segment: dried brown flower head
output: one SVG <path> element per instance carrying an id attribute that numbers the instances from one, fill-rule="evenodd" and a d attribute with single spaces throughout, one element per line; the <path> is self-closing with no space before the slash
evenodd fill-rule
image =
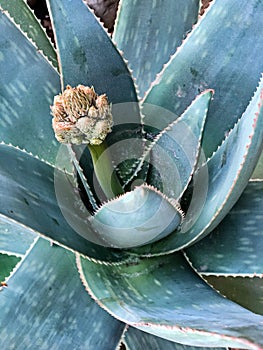
<path id="1" fill-rule="evenodd" d="M 113 122 L 110 105 L 105 94 L 98 96 L 94 90 L 94 88 L 81 85 L 73 88 L 68 85 L 63 93 L 54 97 L 54 103 L 51 109 L 53 117 L 52 124 L 57 140 L 62 143 L 68 143 L 79 144 L 84 143 L 93 145 L 97 145 L 103 142 L 108 133 L 111 132 L 111 129 Z"/>

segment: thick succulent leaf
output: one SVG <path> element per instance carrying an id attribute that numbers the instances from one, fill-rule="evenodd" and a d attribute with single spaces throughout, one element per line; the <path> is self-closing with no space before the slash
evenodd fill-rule
<path id="1" fill-rule="evenodd" d="M 165 6 L 162 0 L 153 1 L 122 0 L 119 6 L 119 10 L 113 35 L 113 39 L 124 53 L 125 58 L 127 58 L 136 78 L 140 93 L 143 95 L 155 78 L 156 75 L 181 43 L 188 31 L 191 30 L 193 24 L 197 21 L 199 6 L 199 0 L 182 0 L 178 1 L 170 0 L 166 1 Z"/>
<path id="2" fill-rule="evenodd" d="M 72 185 L 72 179 L 69 174 L 58 170 L 24 152 L 7 145 L 1 144 L 0 149 L 1 166 L 0 171 L 0 213 L 8 220 L 14 221 L 30 230 L 43 235 L 57 243 L 96 259 L 114 261 L 118 261 L 125 257 L 125 254 L 94 245 L 85 238 L 94 235 L 88 220 L 89 214 L 82 202 L 79 193 Z"/>
<path id="3" fill-rule="evenodd" d="M 28 151 L 50 162 L 55 163 L 58 144 L 55 140 L 53 131 L 51 126 L 50 105 L 54 94 L 58 93 L 59 89 L 59 77 L 57 72 L 35 47 L 7 17 L 3 12 L 0 12 L 0 32 L 5 34 L 0 36 L 0 58 L 1 62 L 0 69 L 0 140 L 24 148 Z"/>
<path id="4" fill-rule="evenodd" d="M 253 98 L 241 119 L 235 126 L 219 149 L 213 155 L 204 167 L 207 168 L 208 173 L 207 196 L 200 215 L 191 228 L 194 210 L 189 209 L 189 217 L 190 227 L 186 220 L 186 233 L 192 234 L 199 232 L 197 238 L 201 239 L 215 228 L 235 204 L 247 185 L 261 153 L 263 146 L 263 79 L 261 79 L 259 86 Z"/>
<path id="5" fill-rule="evenodd" d="M 24 255 L 34 241 L 35 235 L 29 230 L 24 227 L 22 227 L 14 222 L 7 220 L 0 215 L 0 252 L 5 252 L 9 254 L 19 255 Z"/>
<path id="6" fill-rule="evenodd" d="M 102 241 L 102 245 L 118 248 L 128 248 L 142 245 L 159 240 L 178 228 L 182 220 L 183 215 L 179 207 L 160 192 L 154 188 L 146 185 L 142 185 L 127 193 L 104 204 L 95 214 L 90 220 L 91 225 L 96 231 L 98 236 Z"/>
<path id="7" fill-rule="evenodd" d="M 0 347 L 20 350 L 35 347 L 43 349 L 56 349 L 60 348 L 67 349 L 110 349 L 115 350 L 125 325 L 112 318 L 91 300 L 80 282 L 75 262 L 75 255 L 57 246 L 51 247 L 48 242 L 41 239 L 33 247 L 23 260 L 20 266 L 8 281 L 8 287 L 3 289 L 0 295 L 1 314 L 0 319 L 1 324 L 0 335 Z"/>
<path id="8" fill-rule="evenodd" d="M 237 0 L 232 1 L 224 0 L 220 1 L 213 1 L 209 9 L 199 22 L 169 63 L 155 81 L 144 102 L 157 105 L 179 115 L 183 112 L 197 94 L 207 88 L 215 89 L 214 99 L 209 110 L 207 124 L 205 129 L 203 145 L 206 155 L 211 155 L 224 138 L 225 132 L 229 131 L 244 111 L 250 100 L 259 77 L 263 69 L 263 63 L 261 58 L 263 46 L 263 36 L 255 33 L 261 33 L 263 22 L 263 2 L 256 0 L 249 1 L 243 0 Z M 151 116 L 147 116 L 146 123 L 150 120 Z"/>
<path id="9" fill-rule="evenodd" d="M 21 258 L 19 257 L 0 253 L 0 282 L 3 282 L 10 274 L 20 260 Z M 0 291 L 2 289 L 0 284 Z"/>
<path id="10" fill-rule="evenodd" d="M 149 148 L 150 153 L 150 166 L 147 179 L 149 183 L 156 187 L 170 198 L 180 199 L 189 184 L 195 169 L 201 150 L 201 140 L 209 104 L 213 92 L 209 90 L 198 96 L 182 115 L 181 117 L 177 119 L 159 134 Z M 150 105 L 151 115 L 155 117 L 157 125 L 161 115 L 164 119 L 166 112 L 157 107 Z"/>
<path id="11" fill-rule="evenodd" d="M 223 143 L 208 161 L 195 172 L 193 179 L 193 191 L 191 201 L 180 231 L 143 250 L 141 248 L 137 249 L 137 253 L 150 254 L 154 254 L 181 249 L 201 239 L 213 230 L 225 216 L 233 206 L 240 196 L 247 184 L 259 157 L 263 146 L 263 109 L 262 105 L 263 95 L 263 78 L 252 100 L 244 114 L 240 120 L 229 134 Z"/>
<path id="12" fill-rule="evenodd" d="M 128 350 L 146 350 L 144 349 L 158 350 L 211 350 L 211 348 L 201 347 L 203 348 L 197 347 L 192 347 L 177 343 L 169 341 L 145 332 L 143 332 L 133 327 L 129 327 L 125 334 L 124 343 Z M 222 350 L 225 348 L 213 348 L 213 350 Z"/>
<path id="13" fill-rule="evenodd" d="M 186 250 L 187 255 L 196 270 L 201 273 L 220 275 L 250 275 L 251 277 L 255 274 L 261 276 L 263 271 L 263 257 L 262 253 L 263 249 L 262 231 L 263 223 L 263 181 L 254 182 L 250 182 L 237 203 L 224 219 L 210 235 Z"/>
<path id="14" fill-rule="evenodd" d="M 212 285 L 224 295 L 255 312 L 263 314 L 263 303 L 262 299 L 263 283 L 262 275 L 263 267 L 263 258 L 262 254 L 263 248 L 262 234 L 263 216 L 263 181 L 250 182 L 237 203 L 225 218 L 210 235 L 185 251 L 188 258 L 196 271 L 200 274 Z"/>
<path id="15" fill-rule="evenodd" d="M 47 36 L 43 28 L 38 20 L 37 20 L 32 11 L 24 0 L 0 0 L 0 6 L 2 10 L 6 11 L 13 20 L 22 30 L 34 43 L 37 47 L 38 50 L 42 51 L 45 56 L 50 60 L 55 67 L 58 66 L 56 53 L 53 46 Z"/>
<path id="16" fill-rule="evenodd" d="M 263 346 L 262 334 L 263 330 L 263 318 L 222 297 L 202 281 L 195 273 L 180 253 L 176 253 L 165 256 L 141 259 L 137 263 L 114 266 L 107 266 L 99 265 L 79 257 L 78 263 L 82 279 L 88 290 L 102 307 L 119 319 L 142 330 L 169 340 L 193 346 L 216 347 L 227 347 L 259 349 Z"/>
<path id="17" fill-rule="evenodd" d="M 47 1 L 52 20 L 55 33 L 59 59 L 60 69 L 62 76 L 62 83 L 63 89 L 67 84 L 74 86 L 80 84 L 93 86 L 98 94 L 106 93 L 111 103 L 136 102 L 137 98 L 132 78 L 120 54 L 114 46 L 105 30 L 82 0 L 71 1 L 65 0 Z"/>

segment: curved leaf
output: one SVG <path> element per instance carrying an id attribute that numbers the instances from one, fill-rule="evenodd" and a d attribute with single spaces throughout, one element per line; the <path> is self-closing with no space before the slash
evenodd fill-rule
<path id="1" fill-rule="evenodd" d="M 263 2 L 256 0 L 249 1 L 243 0 L 223 1 L 213 1 L 207 12 L 200 20 L 191 33 L 155 81 L 145 100 L 146 103 L 155 104 L 180 115 L 190 103 L 196 95 L 207 88 L 215 89 L 215 95 L 208 114 L 208 118 L 205 130 L 203 143 L 204 151 L 208 157 L 213 153 L 225 137 L 225 133 L 229 131 L 244 111 L 252 96 L 259 77 L 263 70 L 263 63 L 261 57 L 263 46 L 263 36 L 255 34 L 261 33 L 263 14 Z M 152 116 L 146 116 L 146 125 L 149 121 Z M 168 125 L 164 123 L 163 128 Z"/>
<path id="2" fill-rule="evenodd" d="M 220 275 L 239 275 L 241 276 L 248 275 L 252 276 L 257 275 L 261 276 L 263 269 L 263 257 L 262 253 L 263 249 L 262 231 L 263 223 L 263 181 L 255 182 L 250 182 L 237 203 L 225 218 L 210 235 L 186 250 L 187 255 L 196 270 L 200 273 Z"/>
<path id="3" fill-rule="evenodd" d="M 37 20 L 32 11 L 24 0 L 0 0 L 0 6 L 3 10 L 8 12 L 8 13 L 13 20 L 22 30 L 34 43 L 37 46 L 38 50 L 42 51 L 45 56 L 51 61 L 54 67 L 58 67 L 57 57 L 53 46 L 51 43 L 39 21 Z"/>
<path id="4" fill-rule="evenodd" d="M 8 221 L 15 222 L 22 227 L 45 236 L 47 238 L 72 250 L 75 250 L 94 259 L 105 260 L 111 262 L 121 261 L 128 258 L 127 254 L 109 249 L 93 244 L 86 239 L 90 235 L 95 235 L 88 221 L 89 213 L 85 208 L 80 200 L 79 192 L 72 185 L 72 180 L 69 174 L 59 170 L 56 170 L 51 166 L 18 149 L 2 144 L 0 148 L 1 167 L 0 168 L 0 214 Z M 54 174 L 56 178 L 54 181 Z"/>
<path id="5" fill-rule="evenodd" d="M 257 315 L 222 297 L 203 282 L 195 273 L 179 252 L 167 256 L 142 259 L 136 263 L 116 266 L 105 266 L 93 263 L 79 256 L 78 263 L 82 279 L 87 289 L 100 305 L 117 318 L 139 329 L 169 340 L 193 346 L 216 347 L 232 347 L 252 349 L 261 349 L 263 345 L 262 335 L 263 327 L 263 317 Z"/>
<path id="6" fill-rule="evenodd" d="M 98 94 L 106 93 L 111 103 L 136 102 L 137 98 L 132 78 L 120 54 L 114 46 L 106 32 L 92 13 L 82 0 L 71 1 L 65 0 L 47 1 L 55 33 L 58 52 L 62 84 L 62 90 L 68 84 L 75 87 L 79 84 L 93 86 Z"/>
<path id="7" fill-rule="evenodd" d="M 50 105 L 52 101 L 53 95 L 58 93 L 59 89 L 59 77 L 57 72 L 51 65 L 37 50 L 32 44 L 10 20 L 6 16 L 3 12 L 0 12 L 0 32 L 5 34 L 0 36 L 0 116 L 0 139 L 6 143 L 10 143 L 28 151 L 51 163 L 55 162 L 58 145 L 55 139 L 51 124 Z"/>
<path id="8" fill-rule="evenodd" d="M 115 24 L 113 39 L 124 53 L 126 60 L 127 58 L 132 69 L 141 94 L 143 95 L 155 78 L 156 75 L 181 43 L 188 31 L 192 29 L 192 25 L 197 21 L 199 6 L 199 0 L 169 0 L 164 3 L 160 0 L 154 1 L 121 0 L 119 7 L 119 12 Z"/>
<path id="9" fill-rule="evenodd" d="M 263 283 L 262 275 L 263 267 L 263 258 L 262 254 L 263 248 L 262 234 L 263 216 L 263 181 L 250 182 L 237 203 L 225 218 L 209 236 L 187 249 L 185 253 L 196 271 L 204 277 L 213 287 L 232 300 L 259 314 L 263 314 L 263 303 L 262 299 Z"/>
<path id="10" fill-rule="evenodd" d="M 177 119 L 159 134 L 149 148 L 150 154 L 150 166 L 147 179 L 150 184 L 158 188 L 159 190 L 170 198 L 181 199 L 182 196 L 190 182 L 196 166 L 198 158 L 201 152 L 201 141 L 207 113 L 209 105 L 213 92 L 208 90 L 197 97 L 182 115 L 181 117 Z M 149 106 L 152 115 L 156 116 L 157 124 L 161 114 L 164 118 L 166 112 L 155 106 Z"/>
<path id="11" fill-rule="evenodd" d="M 2 290 L 0 294 L 0 306 L 1 310 L 0 319 L 1 324 L 0 335 L 0 347 L 21 350 L 32 346 L 43 349 L 70 349 L 74 348 L 95 350 L 96 349 L 115 350 L 125 325 L 112 318 L 100 308 L 86 293 L 80 281 L 75 263 L 75 255 L 57 246 L 51 247 L 47 241 L 39 240 L 23 260 L 19 268 L 8 281 L 8 287 Z"/>
<path id="12" fill-rule="evenodd" d="M 204 237 L 216 227 L 233 206 L 238 199 L 245 188 L 261 153 L 263 142 L 263 79 L 261 79 L 259 86 L 245 113 L 229 134 L 223 143 L 208 161 L 200 167 L 195 173 L 193 179 L 193 189 L 192 198 L 180 232 L 173 234 L 159 242 L 142 250 L 137 248 L 135 253 L 144 254 L 158 254 L 166 252 L 170 252 L 184 248 L 194 243 Z"/>
<path id="13" fill-rule="evenodd" d="M 189 215 L 190 227 L 185 227 L 186 233 L 193 234 L 198 232 L 197 240 L 199 240 L 204 237 L 214 229 L 226 215 L 236 202 L 244 190 L 255 167 L 263 147 L 263 79 L 261 79 L 259 86 L 253 98 L 239 122 L 235 126 L 219 149 L 213 155 L 207 163 L 208 179 L 207 198 L 205 202 L 200 215 L 192 226 L 192 219 L 193 209 L 189 210 Z"/>
<path id="14" fill-rule="evenodd" d="M 176 230 L 182 221 L 183 215 L 179 207 L 161 193 L 154 188 L 146 185 L 142 185 L 127 193 L 104 204 L 89 221 L 97 233 L 96 240 L 98 236 L 102 241 L 102 245 L 120 248 L 126 248 L 143 245 L 160 239 L 166 236 L 173 231 Z"/>

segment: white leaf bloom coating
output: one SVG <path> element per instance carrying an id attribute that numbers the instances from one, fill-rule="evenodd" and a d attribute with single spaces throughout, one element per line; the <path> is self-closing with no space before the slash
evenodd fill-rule
<path id="1" fill-rule="evenodd" d="M 85 144 L 98 145 L 102 143 L 111 129 L 113 122 L 110 105 L 105 94 L 98 96 L 93 87 L 89 87 L 81 85 L 73 88 L 68 85 L 63 93 L 54 97 L 54 103 L 51 109 L 53 117 L 52 124 L 56 138 L 60 143 Z"/>

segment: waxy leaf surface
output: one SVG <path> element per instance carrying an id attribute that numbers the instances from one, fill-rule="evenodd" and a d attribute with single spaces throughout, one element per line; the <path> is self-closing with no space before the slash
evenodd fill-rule
<path id="1" fill-rule="evenodd" d="M 86 238 L 88 234 L 94 234 L 88 220 L 88 211 L 83 209 L 83 204 L 80 200 L 79 193 L 74 188 L 72 184 L 70 175 L 61 170 L 56 170 L 51 166 L 16 148 L 2 144 L 0 147 L 0 156 L 1 160 L 0 175 L 1 186 L 0 191 L 0 212 L 6 221 L 10 220 L 22 225 L 34 232 L 42 234 L 52 241 L 97 259 L 117 261 L 122 258 L 122 254 L 91 243 Z M 58 196 L 63 194 L 63 198 Z M 54 181 L 54 173 L 56 178 Z"/>
<path id="2" fill-rule="evenodd" d="M 55 139 L 51 124 L 50 107 L 54 95 L 60 91 L 59 76 L 57 72 L 47 60 L 39 53 L 34 45 L 30 42 L 8 18 L 3 12 L 0 12 L 0 32 L 5 34 L 0 36 L 0 55 L 1 59 L 0 72 L 0 139 L 6 143 L 10 143 L 23 149 L 23 148 L 37 156 L 51 163 L 55 162 L 58 148 L 58 144 Z"/>
<path id="3" fill-rule="evenodd" d="M 215 89 L 214 99 L 209 110 L 207 123 L 204 134 L 203 147 L 206 155 L 210 156 L 221 143 L 225 136 L 245 110 L 254 92 L 255 87 L 263 69 L 263 63 L 261 58 L 263 47 L 263 36 L 261 35 L 263 23 L 263 1 L 254 0 L 248 1 L 244 0 L 222 1 L 213 1 L 208 11 L 198 22 L 190 34 L 155 81 L 145 99 L 146 103 L 155 104 L 171 111 L 179 116 L 191 102 L 197 94 L 208 88 Z M 148 115 L 144 121 L 148 124 L 147 119 L 152 117 Z"/>
<path id="4" fill-rule="evenodd" d="M 119 11 L 115 25 L 113 39 L 124 53 L 124 57 L 128 60 L 140 92 L 142 97 L 157 74 L 175 51 L 185 37 L 187 32 L 192 29 L 192 25 L 197 21 L 199 6 L 199 0 L 166 0 L 165 5 L 162 0 L 150 1 L 126 0 L 122 0 L 119 5 Z M 141 15 L 143 12 L 143 20 Z"/>
<path id="5" fill-rule="evenodd" d="M 57 60 L 57 56 L 54 48 L 46 34 L 45 31 L 41 25 L 39 20 L 37 20 L 32 11 L 24 0 L 0 0 L 0 6 L 3 10 L 7 12 L 12 19 L 19 27 L 33 42 L 36 46 L 38 50 L 42 51 L 42 52 L 52 63 L 56 68 L 58 65 Z"/>
<path id="6" fill-rule="evenodd" d="M 180 253 L 174 253 L 166 256 L 142 259 L 135 263 L 116 266 L 107 266 L 95 264 L 79 256 L 78 263 L 83 281 L 87 289 L 102 307 L 119 319 L 142 330 L 170 340 L 192 346 L 219 347 L 232 347 L 258 349 L 263 346 L 262 334 L 263 330 L 263 317 L 257 315 L 222 297 L 208 286 L 198 277 Z"/>
<path id="7" fill-rule="evenodd" d="M 0 305 L 1 311 L 0 320 L 1 324 L 0 335 L 0 344 L 2 348 L 22 350 L 26 348 L 55 349 L 61 348 L 66 349 L 76 348 L 81 349 L 96 349 L 115 350 L 123 331 L 124 325 L 103 311 L 87 294 L 81 283 L 75 263 L 75 255 L 57 246 L 50 246 L 49 242 L 39 239 L 22 261 L 17 271 L 8 279 L 8 287 L 3 289 L 0 295 Z"/>

